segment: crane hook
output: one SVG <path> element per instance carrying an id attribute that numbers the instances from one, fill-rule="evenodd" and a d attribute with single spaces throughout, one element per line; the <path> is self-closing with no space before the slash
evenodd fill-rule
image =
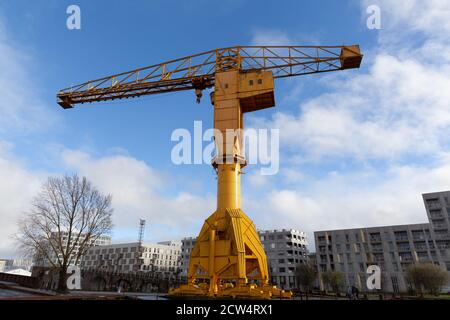
<path id="1" fill-rule="evenodd" d="M 200 103 L 200 102 L 202 95 L 202 90 L 200 89 L 195 89 L 196 98 L 196 102 L 199 103 Z"/>

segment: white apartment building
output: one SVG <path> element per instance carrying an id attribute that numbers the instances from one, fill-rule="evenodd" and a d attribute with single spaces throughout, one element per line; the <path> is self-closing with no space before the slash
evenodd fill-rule
<path id="1" fill-rule="evenodd" d="M 21 258 L 19 259 L 0 259 L 0 272 L 6 272 L 17 269 L 21 269 L 25 270 L 30 271 L 33 264 L 33 259 Z"/>
<path id="2" fill-rule="evenodd" d="M 300 264 L 308 262 L 307 237 L 305 233 L 294 229 L 283 229 L 281 230 L 259 230 L 259 235 L 267 256 L 270 281 L 270 283 L 278 286 L 279 288 L 289 290 L 298 287 L 296 272 L 296 267 Z"/>
<path id="3" fill-rule="evenodd" d="M 72 235 L 70 241 L 70 246 L 75 245 L 74 250 L 71 256 L 69 264 L 74 264 L 80 248 L 80 243 L 84 242 L 86 235 L 82 233 L 77 241 L 78 234 L 72 231 Z M 89 245 L 92 247 L 111 244 L 111 237 L 104 235 L 106 236 L 101 236 L 96 239 L 91 239 Z M 38 266 L 43 266 L 47 267 L 51 266 L 48 259 L 42 256 L 35 256 L 34 259 L 33 265 Z M 50 256 L 51 261 L 56 265 L 58 265 L 58 255 L 60 259 L 63 254 L 58 254 L 49 248 L 48 252 Z M 64 248 L 68 245 L 69 241 L 69 232 L 63 232 L 62 237 L 62 247 Z M 57 241 L 58 235 L 55 231 L 54 233 L 55 241 Z M 79 259 L 77 265 L 80 265 L 82 259 Z"/>
<path id="4" fill-rule="evenodd" d="M 180 262 L 181 276 L 186 277 L 187 277 L 187 273 L 189 265 L 190 257 L 191 253 L 196 241 L 196 237 L 186 237 L 181 240 L 182 245 L 181 246 L 181 258 Z"/>
<path id="5" fill-rule="evenodd" d="M 171 274 L 178 274 L 180 271 L 181 249 L 181 242 L 166 241 L 164 242 L 159 242 L 155 244 L 147 243 L 140 244 L 139 242 L 130 243 L 114 244 L 103 246 L 93 247 L 89 249 L 83 258 L 82 265 L 83 268 L 99 269 L 108 271 L 121 272 L 135 272 L 139 271 L 148 272 L 157 272 Z"/>
<path id="6" fill-rule="evenodd" d="M 307 262 L 307 238 L 305 233 L 294 229 L 283 229 L 281 230 L 259 230 L 258 233 L 266 253 L 269 267 L 269 272 L 270 282 L 284 289 L 290 289 L 295 287 L 297 283 L 295 272 L 296 265 Z M 191 251 L 197 239 L 192 237 L 182 238 L 181 259 L 181 275 L 186 277 L 188 268 Z"/>
<path id="7" fill-rule="evenodd" d="M 450 198 L 450 191 L 434 193 L 423 194 L 423 199 L 430 223 L 349 229 L 321 231 L 315 232 L 316 258 L 319 275 L 325 271 L 339 271 L 345 274 L 345 286 L 357 286 L 361 291 L 366 291 L 367 267 L 374 264 L 380 266 L 382 274 L 381 282 L 383 292 L 407 292 L 411 286 L 405 276 L 405 271 L 411 264 L 420 263 L 433 263 L 450 272 L 450 236 L 449 232 Z M 323 290 L 323 282 L 320 286 Z"/>

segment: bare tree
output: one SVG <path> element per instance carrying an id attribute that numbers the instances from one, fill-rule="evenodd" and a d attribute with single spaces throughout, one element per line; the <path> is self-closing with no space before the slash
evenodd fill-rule
<path id="1" fill-rule="evenodd" d="M 415 291 L 423 297 L 423 289 L 431 294 L 435 295 L 439 294 L 443 286 L 447 284 L 449 279 L 448 274 L 445 270 L 443 270 L 438 266 L 431 263 L 426 263 L 422 264 L 414 264 L 407 268 L 406 273 L 406 277 L 410 283 L 414 285 Z"/>
<path id="2" fill-rule="evenodd" d="M 308 263 L 304 264 L 299 264 L 296 269 L 296 273 L 298 280 L 299 285 L 306 293 L 306 299 L 308 299 L 308 293 L 311 289 L 311 286 L 317 278 L 317 271 L 314 265 L 312 265 Z"/>
<path id="3" fill-rule="evenodd" d="M 111 195 L 102 195 L 85 177 L 79 178 L 76 174 L 71 176 L 55 177 L 49 178 L 33 201 L 31 210 L 19 221 L 19 231 L 16 237 L 20 246 L 29 256 L 40 257 L 51 266 L 59 270 L 58 291 L 67 291 L 66 283 L 68 266 L 72 264 L 78 265 L 80 259 L 99 237 L 110 233 L 112 226 L 112 220 Z"/>
<path id="4" fill-rule="evenodd" d="M 340 294 L 340 290 L 341 288 L 344 284 L 344 275 L 342 272 L 336 271 L 327 271 L 322 273 L 322 280 L 324 284 L 325 288 L 325 292 L 328 286 L 331 287 L 334 292 L 338 295 Z"/>

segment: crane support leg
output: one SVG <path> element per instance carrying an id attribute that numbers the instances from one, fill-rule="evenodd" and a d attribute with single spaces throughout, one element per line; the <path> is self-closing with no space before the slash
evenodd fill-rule
<path id="1" fill-rule="evenodd" d="M 239 193 L 240 163 L 218 165 L 218 208 L 211 216 L 207 218 L 201 230 L 191 254 L 188 272 L 188 284 L 171 291 L 171 295 L 247 298 L 269 299 L 274 296 L 284 298 L 290 298 L 291 294 L 269 285 L 268 266 L 265 252 L 254 224 L 250 219 L 239 207 L 240 197 Z"/>

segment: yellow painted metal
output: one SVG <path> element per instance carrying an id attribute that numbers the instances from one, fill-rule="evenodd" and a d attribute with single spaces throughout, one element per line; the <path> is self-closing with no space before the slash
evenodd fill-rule
<path id="1" fill-rule="evenodd" d="M 214 100 L 214 125 L 217 130 L 215 138 L 217 153 L 212 163 L 217 172 L 217 209 L 204 223 L 191 254 L 188 272 L 188 284 L 171 291 L 170 295 L 205 295 L 205 290 L 198 289 L 197 284 L 204 281 L 209 283 L 207 295 L 213 297 L 239 297 L 268 299 L 273 295 L 284 298 L 289 298 L 291 294 L 269 285 L 268 265 L 266 255 L 255 226 L 248 216 L 241 210 L 240 189 L 241 168 L 246 165 L 242 147 L 243 113 L 258 110 L 258 102 L 263 103 L 262 108 L 274 106 L 273 91 L 273 78 L 271 72 L 248 72 L 244 73 L 232 70 L 216 73 Z M 243 103 L 247 106 L 245 110 L 241 107 Z"/>
<path id="2" fill-rule="evenodd" d="M 241 46 L 222 48 L 90 81 L 68 88 L 60 90 L 57 95 L 58 103 L 67 110 L 77 104 L 130 98 L 153 94 L 194 89 L 199 103 L 203 89 L 214 87 L 214 91 L 211 97 L 214 107 L 214 125 L 217 130 L 215 137 L 217 153 L 212 163 L 218 174 L 217 210 L 205 221 L 192 252 L 188 274 L 189 283 L 171 291 L 171 295 L 265 298 L 276 296 L 282 298 L 289 298 L 292 294 L 269 285 L 266 256 L 254 224 L 240 208 L 240 181 L 241 169 L 246 165 L 245 156 L 242 149 L 243 114 L 275 106 L 273 78 L 279 78 L 341 70 L 359 67 L 363 56 L 357 44 L 349 46 Z"/>

